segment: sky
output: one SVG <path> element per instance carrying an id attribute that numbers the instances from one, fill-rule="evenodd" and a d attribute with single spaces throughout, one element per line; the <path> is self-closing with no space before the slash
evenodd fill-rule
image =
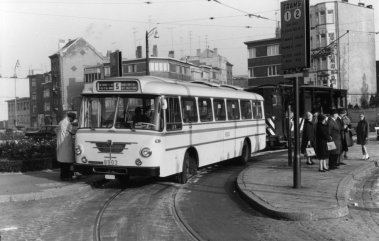
<path id="1" fill-rule="evenodd" d="M 37 69 L 41 71 L 50 71 L 50 56 L 58 50 L 58 41 L 62 39 L 66 40 L 82 37 L 104 55 L 109 50 L 118 50 L 122 51 L 123 58 L 135 58 L 135 48 L 139 45 L 145 50 L 145 33 L 156 26 L 160 38 L 149 38 L 150 44 L 158 44 L 158 56 L 167 56 L 170 49 L 174 50 L 176 58 L 196 54 L 196 49 L 217 48 L 219 54 L 227 58 L 229 62 L 233 64 L 233 75 L 247 75 L 247 49 L 244 42 L 260 39 L 275 37 L 275 29 L 280 18 L 280 0 L 145 0 L 0 0 L 0 75 L 4 77 L 0 79 L 0 120 L 7 119 L 4 102 L 11 96 L 15 96 L 14 89 L 14 79 L 5 78 L 14 75 L 16 62 L 19 61 L 20 67 L 16 68 L 16 73 L 19 78 L 26 78 L 30 69 Z M 379 0 L 348 0 L 353 4 L 360 2 L 373 6 L 375 13 L 375 31 L 379 32 Z M 17 88 L 17 96 L 24 96 L 28 86 Z M 376 59 L 379 59 L 379 43 L 376 39 Z M 318 0 L 310 0 L 311 5 L 326 1 Z M 19 80 L 20 85 L 27 85 L 27 81 Z"/>

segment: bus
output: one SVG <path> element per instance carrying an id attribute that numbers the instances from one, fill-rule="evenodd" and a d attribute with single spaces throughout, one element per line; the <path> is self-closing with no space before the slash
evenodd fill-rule
<path id="1" fill-rule="evenodd" d="M 128 180 L 129 176 L 145 176 L 166 177 L 174 175 L 179 183 L 185 184 L 189 178 L 197 173 L 198 168 L 229 159 L 235 158 L 242 163 L 246 163 L 254 152 L 264 149 L 266 144 L 266 136 L 263 99 L 260 95 L 232 87 L 213 84 L 206 82 L 187 82 L 150 76 L 139 76 L 137 77 L 118 77 L 96 81 L 85 84 L 82 94 L 82 101 L 78 128 L 75 140 L 75 170 L 82 173 L 104 174 L 106 179 L 119 179 L 123 182 Z"/>

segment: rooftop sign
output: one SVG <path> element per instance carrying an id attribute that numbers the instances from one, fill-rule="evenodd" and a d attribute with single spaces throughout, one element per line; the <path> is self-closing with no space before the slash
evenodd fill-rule
<path id="1" fill-rule="evenodd" d="M 281 2 L 281 42 L 280 47 L 282 58 L 282 69 L 287 73 L 301 72 L 305 68 L 309 68 L 310 64 L 310 56 L 309 23 L 309 0 L 290 0 Z"/>

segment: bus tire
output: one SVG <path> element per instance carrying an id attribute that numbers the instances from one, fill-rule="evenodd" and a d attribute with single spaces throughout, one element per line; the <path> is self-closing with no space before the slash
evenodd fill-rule
<path id="1" fill-rule="evenodd" d="M 247 164 L 247 163 L 249 160 L 251 156 L 251 148 L 248 142 L 245 139 L 243 146 L 241 156 L 239 158 L 239 164 L 243 165 Z"/>
<path id="2" fill-rule="evenodd" d="M 182 172 L 177 175 L 177 179 L 178 183 L 183 184 L 187 183 L 188 180 L 191 176 L 196 175 L 197 171 L 197 169 L 196 160 L 190 155 L 188 151 L 187 151 L 184 157 L 182 169 Z"/>

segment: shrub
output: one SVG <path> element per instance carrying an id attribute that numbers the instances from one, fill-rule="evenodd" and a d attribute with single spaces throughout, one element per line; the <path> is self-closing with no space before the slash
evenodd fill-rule
<path id="1" fill-rule="evenodd" d="M 23 138 L 23 139 L 6 141 L 0 145 L 0 158 L 5 158 L 9 160 L 26 160 L 50 156 L 55 156 L 56 150 L 56 140 L 41 140 L 37 141 Z"/>

